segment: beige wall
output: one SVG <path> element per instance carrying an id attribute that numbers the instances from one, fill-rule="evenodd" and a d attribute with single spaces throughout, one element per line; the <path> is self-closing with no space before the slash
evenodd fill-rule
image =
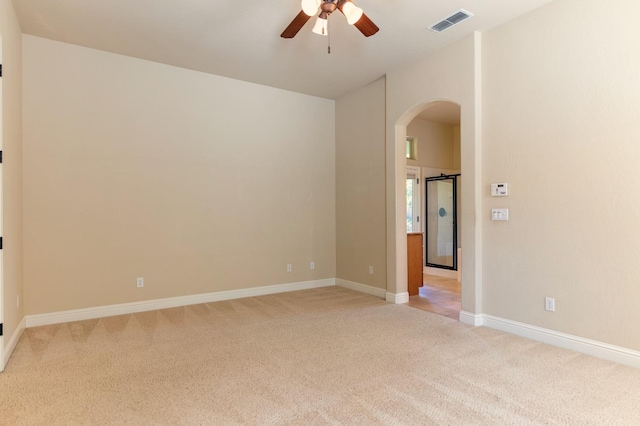
<path id="1" fill-rule="evenodd" d="M 454 169 L 454 126 L 422 120 L 416 118 L 411 121 L 407 127 L 407 136 L 416 138 L 417 142 L 417 157 L 415 160 L 407 159 L 407 165 L 412 166 L 429 167 L 450 169 Z"/>
<path id="2" fill-rule="evenodd" d="M 461 167 L 461 143 L 460 130 L 461 132 L 460 126 L 454 126 L 453 129 L 453 169 L 459 170 Z"/>
<path id="3" fill-rule="evenodd" d="M 2 39 L 2 63 L 3 67 L 2 86 L 2 149 L 3 153 L 2 176 L 2 234 L 3 238 L 2 261 L 2 295 L 3 327 L 5 345 L 12 336 L 24 316 L 23 301 L 22 240 L 22 101 L 21 93 L 22 83 L 22 43 L 21 32 L 11 1 L 1 1 L 0 6 L 0 35 Z M 19 307 L 16 301 L 20 297 Z M 0 352 L 0 361 L 3 358 Z"/>
<path id="4" fill-rule="evenodd" d="M 152 299 L 335 277 L 335 164 L 334 101 L 327 100 L 24 35 L 24 269 L 26 314 L 33 314 Z M 136 276 L 145 278 L 145 288 L 136 289 Z M 293 264 L 293 273 L 286 273 L 286 263 Z M 316 270 L 309 270 L 309 261 L 315 261 Z"/>
<path id="5" fill-rule="evenodd" d="M 560 0 L 486 33 L 483 38 L 483 152 L 484 288 L 484 311 L 489 314 L 633 349 L 640 350 L 640 261 L 640 119 L 640 27 L 637 23 L 640 7 L 638 1 Z M 510 182 L 509 198 L 496 199 L 488 196 L 490 182 Z M 510 208 L 510 222 L 490 222 L 489 210 L 493 207 Z M 556 298 L 556 313 L 550 313 L 543 310 L 545 295 Z"/>
<path id="6" fill-rule="evenodd" d="M 336 205 L 337 231 L 337 277 L 358 283 L 386 289 L 385 236 L 385 177 L 384 173 L 385 155 L 384 127 L 385 107 L 385 82 L 384 78 L 337 100 L 336 105 Z M 373 266 L 374 275 L 368 273 L 368 267 Z"/>

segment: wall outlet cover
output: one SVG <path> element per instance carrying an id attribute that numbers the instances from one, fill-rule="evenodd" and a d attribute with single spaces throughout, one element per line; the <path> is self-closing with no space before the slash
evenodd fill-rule
<path id="1" fill-rule="evenodd" d="M 550 297 L 545 297 L 545 309 L 546 311 L 555 312 L 555 299 Z"/>

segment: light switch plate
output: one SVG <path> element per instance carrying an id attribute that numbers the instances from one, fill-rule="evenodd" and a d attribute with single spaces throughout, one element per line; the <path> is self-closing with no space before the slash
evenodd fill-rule
<path id="1" fill-rule="evenodd" d="M 495 221 L 508 221 L 509 219 L 509 210 L 505 208 L 502 208 L 498 209 L 492 209 L 491 213 L 492 215 L 492 220 Z"/>
<path id="2" fill-rule="evenodd" d="M 508 196 L 508 183 L 492 183 L 491 186 L 491 196 L 497 197 L 500 196 Z"/>

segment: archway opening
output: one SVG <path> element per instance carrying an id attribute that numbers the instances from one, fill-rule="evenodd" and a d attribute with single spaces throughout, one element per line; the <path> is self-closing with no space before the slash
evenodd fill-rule
<path id="1" fill-rule="evenodd" d="M 461 112 L 459 104 L 442 100 L 429 103 L 406 125 L 406 185 L 407 213 L 406 217 L 407 231 L 407 282 L 410 306 L 455 319 L 459 319 L 461 307 L 461 223 L 458 219 L 463 205 L 461 197 Z"/>
<path id="2" fill-rule="evenodd" d="M 461 311 L 459 317 L 465 323 L 474 323 L 473 313 L 477 312 L 480 300 L 477 258 L 477 242 L 479 230 L 475 211 L 477 206 L 478 190 L 477 139 L 473 105 L 467 105 L 445 98 L 435 98 L 416 104 L 407 110 L 394 122 L 390 137 L 388 169 L 389 200 L 388 209 L 388 227 L 389 255 L 387 259 L 388 279 L 387 300 L 396 303 L 405 303 L 409 302 L 408 281 L 406 215 L 406 180 L 407 166 L 406 151 L 407 129 L 411 122 L 423 112 L 431 110 L 432 115 L 438 113 L 443 105 L 459 109 L 460 121 L 460 174 L 465 177 L 461 187 L 461 201 L 464 211 L 459 220 L 460 246 L 468 254 L 463 257 L 459 267 L 461 279 Z"/>

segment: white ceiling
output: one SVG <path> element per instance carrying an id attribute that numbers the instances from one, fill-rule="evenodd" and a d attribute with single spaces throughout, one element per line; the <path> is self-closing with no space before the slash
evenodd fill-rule
<path id="1" fill-rule="evenodd" d="M 354 27 L 349 26 L 341 12 L 330 15 L 331 54 L 327 54 L 327 38 L 310 32 L 316 18 L 311 18 L 294 39 L 282 39 L 280 34 L 301 9 L 299 0 L 13 0 L 24 33 L 87 47 L 322 97 L 334 99 L 376 80 L 388 72 L 418 60 L 435 50 L 474 31 L 483 31 L 550 2 L 550 0 L 359 0 L 358 4 L 381 30 L 367 39 Z M 462 8 L 476 15 L 441 33 L 434 33 L 426 28 Z"/>

